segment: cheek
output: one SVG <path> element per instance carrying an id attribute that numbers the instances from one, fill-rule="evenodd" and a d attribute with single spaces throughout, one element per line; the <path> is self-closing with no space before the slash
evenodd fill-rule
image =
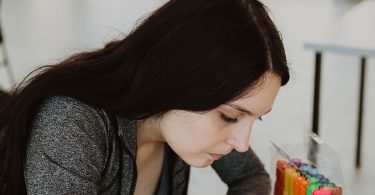
<path id="1" fill-rule="evenodd" d="M 165 140 L 177 154 L 182 155 L 191 155 L 208 152 L 214 147 L 222 143 L 224 139 L 222 125 L 216 121 L 212 121 L 211 117 L 205 116 L 198 116 L 189 118 L 191 120 L 181 120 L 180 123 L 166 123 L 162 128 L 162 134 Z"/>

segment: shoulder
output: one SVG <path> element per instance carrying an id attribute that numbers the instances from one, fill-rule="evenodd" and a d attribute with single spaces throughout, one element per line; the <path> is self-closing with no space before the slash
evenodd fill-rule
<path id="1" fill-rule="evenodd" d="M 37 115 L 40 113 L 45 114 L 56 115 L 54 114 L 65 115 L 74 116 L 79 115 L 85 115 L 87 116 L 95 114 L 99 114 L 104 112 L 100 110 L 88 105 L 81 101 L 77 99 L 71 97 L 65 96 L 51 96 L 53 97 L 48 97 L 41 102 L 40 105 L 38 113 L 37 111 Z"/>
<path id="2" fill-rule="evenodd" d="M 85 189 L 92 190 L 97 190 L 99 181 L 102 181 L 102 175 L 106 168 L 108 160 L 113 161 L 109 157 L 113 153 L 111 149 L 112 140 L 111 133 L 113 130 L 107 114 L 102 109 L 97 109 L 74 98 L 63 96 L 53 96 L 45 99 L 40 103 L 30 128 L 30 136 L 28 140 L 25 167 L 25 173 L 26 183 L 29 189 L 33 192 L 37 192 L 47 190 L 50 192 L 70 191 L 66 194 L 70 194 L 73 191 L 80 191 Z"/>
<path id="3" fill-rule="evenodd" d="M 107 149 L 113 129 L 108 115 L 104 110 L 95 108 L 80 101 L 74 98 L 65 96 L 54 96 L 47 98 L 41 102 L 34 117 L 33 122 L 31 125 L 31 138 L 35 138 L 39 140 L 39 144 L 43 144 L 50 147 L 55 144 L 70 144 L 76 146 L 80 145 L 85 147 L 91 145 L 97 146 L 95 148 L 100 149 L 104 154 Z"/>
<path id="4" fill-rule="evenodd" d="M 92 126 L 99 126 L 108 128 L 109 124 L 109 117 L 107 113 L 102 109 L 95 108 L 77 99 L 71 97 L 65 96 L 53 96 L 45 99 L 41 102 L 38 109 L 35 115 L 35 122 L 47 122 L 52 125 L 56 123 L 72 122 L 82 124 L 80 125 L 86 124 Z"/>

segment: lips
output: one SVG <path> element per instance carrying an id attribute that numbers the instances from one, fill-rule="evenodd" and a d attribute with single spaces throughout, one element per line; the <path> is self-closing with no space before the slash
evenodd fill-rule
<path id="1" fill-rule="evenodd" d="M 208 153 L 212 158 L 214 160 L 218 160 L 224 156 L 224 154 L 218 154 Z"/>

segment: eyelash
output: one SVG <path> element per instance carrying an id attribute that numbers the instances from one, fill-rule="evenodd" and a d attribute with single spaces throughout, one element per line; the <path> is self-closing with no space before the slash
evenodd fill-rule
<path id="1" fill-rule="evenodd" d="M 224 121 L 228 123 L 233 124 L 238 122 L 238 119 L 234 119 L 229 117 L 222 113 L 221 112 L 221 117 Z M 257 118 L 261 121 L 263 120 L 262 117 Z"/>
<path id="2" fill-rule="evenodd" d="M 227 116 L 221 113 L 221 117 L 225 122 L 233 124 L 238 122 L 238 119 L 234 119 Z"/>

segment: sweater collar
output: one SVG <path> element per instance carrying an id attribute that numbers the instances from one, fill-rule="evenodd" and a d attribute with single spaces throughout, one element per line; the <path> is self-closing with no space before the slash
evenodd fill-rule
<path id="1" fill-rule="evenodd" d="M 116 116 L 117 121 L 118 125 L 118 133 L 125 145 L 127 147 L 134 157 L 136 156 L 137 148 L 137 140 L 136 125 L 136 121 L 124 117 Z"/>

